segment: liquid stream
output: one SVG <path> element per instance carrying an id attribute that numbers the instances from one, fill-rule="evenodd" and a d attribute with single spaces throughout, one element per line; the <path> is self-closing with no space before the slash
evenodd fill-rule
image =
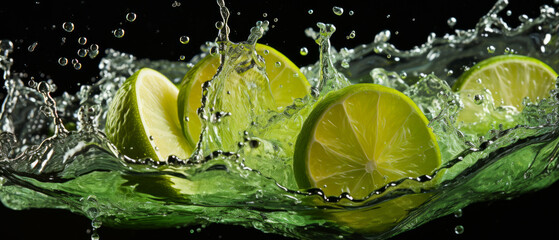
<path id="1" fill-rule="evenodd" d="M 224 129 L 231 123 L 219 107 L 224 82 L 232 71 L 241 71 L 239 63 L 258 59 L 250 50 L 267 29 L 267 22 L 258 22 L 245 43 L 237 44 L 228 41 L 227 10 L 224 4 L 220 4 L 223 21 L 219 30 L 218 43 L 209 43 L 202 47 L 202 52 L 188 63 L 140 59 L 128 54 L 108 49 L 100 64 L 100 80 L 92 85 L 85 85 L 75 94 L 65 93 L 52 98 L 57 86 L 51 81 L 23 83 L 21 74 L 10 72 L 12 44 L 6 40 L 0 42 L 0 61 L 4 74 L 6 92 L 1 110 L 0 157 L 0 198 L 4 205 L 14 209 L 37 208 L 63 208 L 84 215 L 99 223 L 140 228 L 151 228 L 219 223 L 241 225 L 297 238 L 308 238 L 348 236 L 358 238 L 383 239 L 413 228 L 436 218 L 450 214 L 474 202 L 510 197 L 547 187 L 559 178 L 557 163 L 559 140 L 557 91 L 553 90 L 550 98 L 534 103 L 525 100 L 525 108 L 515 118 L 519 125 L 509 129 L 498 127 L 482 136 L 460 131 L 461 127 L 454 119 L 461 106 L 458 94 L 450 88 L 459 75 L 477 62 L 495 55 L 516 53 L 535 57 L 547 63 L 555 70 L 559 69 L 557 30 L 559 15 L 553 7 L 542 6 L 540 17 L 525 20 L 516 28 L 511 27 L 499 17 L 508 4 L 501 1 L 470 30 L 456 30 L 456 34 L 441 37 L 431 36 L 426 43 L 410 50 L 400 50 L 389 43 L 390 31 L 377 33 L 374 42 L 351 49 L 336 50 L 328 40 L 335 31 L 334 25 L 318 23 L 318 31 L 308 30 L 308 36 L 315 38 L 321 54 L 316 64 L 300 68 L 313 85 L 312 94 L 283 109 L 271 109 L 251 104 L 247 114 L 253 123 L 233 138 L 236 144 L 229 146 L 224 139 Z M 439 143 L 443 165 L 431 174 L 392 182 L 361 199 L 354 199 L 351 195 L 325 196 L 320 189 L 298 189 L 292 170 L 293 145 L 300 129 L 313 104 L 332 91 L 352 84 L 365 82 L 377 83 L 402 91 L 414 101 L 426 115 Z M 205 124 L 197 150 L 190 159 L 180 159 L 172 156 L 166 161 L 159 162 L 148 159 L 132 159 L 120 153 L 103 134 L 107 108 L 119 86 L 138 69 L 145 67 L 156 69 L 177 83 L 195 63 L 207 54 L 221 54 L 223 64 L 211 82 L 204 87 L 203 107 L 200 112 Z M 478 104 L 494 110 L 491 96 L 476 99 Z M 414 206 L 407 209 L 393 209 L 397 204 Z M 405 211 L 405 215 L 393 216 L 388 212 Z M 255 60 L 253 67 L 266 71 Z"/>

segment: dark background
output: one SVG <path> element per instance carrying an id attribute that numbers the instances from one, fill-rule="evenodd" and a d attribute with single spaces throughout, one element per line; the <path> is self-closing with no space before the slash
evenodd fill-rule
<path id="1" fill-rule="evenodd" d="M 214 23 L 220 19 L 216 1 L 178 1 L 170 0 L 141 3 L 137 1 L 38 1 L 2 2 L 0 9 L 0 39 L 11 39 L 15 45 L 13 70 L 26 73 L 36 80 L 52 79 L 59 87 L 55 95 L 66 91 L 73 93 L 79 88 L 79 84 L 93 83 L 98 77 L 98 64 L 105 49 L 110 48 L 133 54 L 139 58 L 178 60 L 182 54 L 188 60 L 200 51 L 200 46 L 206 41 L 213 41 L 217 34 Z M 227 1 L 231 14 L 229 24 L 232 30 L 231 41 L 245 41 L 250 29 L 258 20 L 269 20 L 274 27 L 259 41 L 269 44 L 293 60 L 295 64 L 302 66 L 314 63 L 318 58 L 318 46 L 313 40 L 305 36 L 304 29 L 312 27 L 316 30 L 316 22 L 332 23 L 338 28 L 331 40 L 334 48 L 349 47 L 371 42 L 377 32 L 386 29 L 392 30 L 391 42 L 401 49 L 408 49 L 425 42 L 430 32 L 435 32 L 439 36 L 461 29 L 473 28 L 477 22 L 493 5 L 492 1 L 322 1 L 254 1 Z M 474 204 L 464 209 L 462 217 L 446 216 L 395 237 L 395 239 L 486 239 L 527 236 L 534 238 L 559 239 L 559 183 L 555 184 L 549 188 L 535 193 L 529 193 L 514 199 Z M 0 239 L 90 239 L 91 222 L 87 219 L 62 210 L 37 209 L 33 210 L 14 211 L 1 206 L 0 211 Z M 252 239 L 282 239 L 278 236 L 236 226 L 211 225 L 198 232 L 190 233 L 191 228 L 195 230 L 198 226 L 178 229 L 148 230 L 125 230 L 101 227 L 99 233 L 102 239 L 231 239 L 241 237 Z M 510 0 L 511 17 L 502 14 L 510 25 L 516 26 L 520 13 L 533 17 L 539 15 L 539 6 L 545 4 L 556 6 L 552 1 L 536 1 Z M 82 36 L 88 39 L 86 47 L 93 43 L 100 45 L 101 54 L 94 59 L 77 57 L 76 51 L 81 47 L 76 40 Z M 77 58 L 82 64 L 82 69 L 76 70 L 69 64 L 64 67 L 57 64 L 58 57 Z M 62 23 L 67 21 L 74 22 L 75 30 L 69 34 L 62 29 Z M 111 32 L 119 27 L 125 30 L 124 38 L 115 38 Z M 345 11 L 342 16 L 335 16 L 332 10 L 333 6 L 343 7 Z M 135 12 L 138 18 L 133 22 L 126 21 L 125 17 L 128 12 Z M 178 38 L 184 34 L 190 37 L 189 44 L 181 44 Z M 453 228 L 458 225 L 464 226 L 464 234 L 456 235 Z M 456 17 L 457 23 L 452 29 L 446 22 L 451 17 Z M 298 51 L 302 46 L 309 49 L 308 56 L 301 56 Z M 357 36 L 353 39 L 345 38 L 353 29 Z M 38 42 L 33 52 L 28 51 L 28 47 L 34 42 Z M 348 13 L 351 9 L 355 12 L 352 17 Z M 63 36 L 67 42 L 61 44 Z M 307 14 L 309 9 L 315 13 Z"/>

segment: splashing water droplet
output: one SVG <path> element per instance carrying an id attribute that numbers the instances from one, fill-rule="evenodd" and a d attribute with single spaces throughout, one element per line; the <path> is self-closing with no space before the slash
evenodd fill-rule
<path id="1" fill-rule="evenodd" d="M 344 10 L 344 9 L 340 7 L 334 6 L 332 9 L 334 13 L 335 14 L 339 16 L 341 16 L 343 14 Z"/>
<path id="2" fill-rule="evenodd" d="M 85 45 L 87 42 L 87 38 L 85 37 L 82 37 L 78 38 L 78 43 L 81 45 Z"/>
<path id="3" fill-rule="evenodd" d="M 68 59 L 65 57 L 60 57 L 58 60 L 59 65 L 62 66 L 66 66 L 68 63 Z"/>
<path id="4" fill-rule="evenodd" d="M 77 52 L 78 56 L 84 58 L 82 57 L 86 57 L 89 51 L 87 49 L 83 48 L 79 49 Z"/>
<path id="5" fill-rule="evenodd" d="M 454 28 L 455 24 L 456 26 L 457 20 L 455 17 L 450 17 L 447 21 L 448 26 L 452 28 Z"/>
<path id="6" fill-rule="evenodd" d="M 308 53 L 308 49 L 306 47 L 302 47 L 300 50 L 300 53 L 302 56 L 306 56 Z"/>
<path id="7" fill-rule="evenodd" d="M 462 234 L 464 231 L 464 227 L 461 225 L 457 225 L 454 230 L 455 234 Z"/>
<path id="8" fill-rule="evenodd" d="M 62 27 L 66 32 L 70 32 L 74 31 L 74 24 L 71 22 L 64 22 L 62 26 Z"/>
<path id="9" fill-rule="evenodd" d="M 73 64 L 74 69 L 76 70 L 80 70 L 82 68 L 82 64 L 78 62 L 77 62 Z"/>
<path id="10" fill-rule="evenodd" d="M 130 22 L 134 22 L 135 21 L 137 16 L 134 12 L 131 12 L 126 15 L 126 20 Z"/>
<path id="11" fill-rule="evenodd" d="M 113 32 L 113 35 L 117 38 L 121 38 L 123 37 L 125 33 L 124 29 L 120 28 L 117 29 L 116 28 Z"/>
<path id="12" fill-rule="evenodd" d="M 28 51 L 31 52 L 33 52 L 36 48 L 38 44 L 38 42 L 34 42 L 28 47 Z"/>
<path id="13" fill-rule="evenodd" d="M 190 40 L 190 38 L 188 36 L 184 35 L 182 37 L 181 35 L 179 39 L 182 44 L 188 44 Z"/>

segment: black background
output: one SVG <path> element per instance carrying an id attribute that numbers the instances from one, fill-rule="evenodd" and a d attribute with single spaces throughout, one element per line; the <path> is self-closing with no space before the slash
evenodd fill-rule
<path id="1" fill-rule="evenodd" d="M 174 1 L 169 0 L 146 3 L 135 1 L 38 1 L 2 2 L 0 9 L 0 39 L 11 39 L 15 45 L 13 70 L 26 73 L 36 80 L 52 79 L 59 87 L 55 95 L 66 91 L 73 93 L 79 88 L 78 83 L 86 84 L 94 82 L 98 76 L 98 64 L 104 49 L 111 48 L 133 54 L 139 58 L 178 60 L 182 54 L 188 59 L 200 52 L 199 46 L 205 42 L 214 40 L 217 34 L 214 23 L 220 19 L 216 1 Z M 401 49 L 408 49 L 425 42 L 429 33 L 434 32 L 439 36 L 461 29 L 473 28 L 477 22 L 493 5 L 492 1 L 317 1 L 236 1 L 227 1 L 231 14 L 229 24 L 232 30 L 231 41 L 245 41 L 250 29 L 258 20 L 268 20 L 273 27 L 259 42 L 269 44 L 287 56 L 300 66 L 315 63 L 318 58 L 318 46 L 313 40 L 305 36 L 304 29 L 312 26 L 315 30 L 317 22 L 333 23 L 338 28 L 331 40 L 334 48 L 349 47 L 371 42 L 377 32 L 386 29 L 392 30 L 391 42 Z M 559 183 L 555 184 L 549 188 L 535 193 L 529 193 L 514 199 L 474 204 L 464 209 L 462 217 L 446 216 L 395 237 L 395 239 L 489 239 L 511 237 L 521 237 L 559 239 Z M 0 239 L 89 239 L 90 221 L 83 217 L 61 210 L 40 209 L 16 211 L 2 207 L 0 211 Z M 126 230 L 101 227 L 99 233 L 102 239 L 231 239 L 241 237 L 252 239 L 282 239 L 280 236 L 234 226 L 211 225 L 199 231 L 189 232 L 199 226 L 177 229 L 147 230 Z M 533 17 L 539 15 L 539 6 L 543 4 L 554 6 L 553 1 L 536 1 L 510 0 L 511 17 L 502 14 L 510 25 L 517 26 L 520 13 Z M 96 59 L 79 58 L 76 53 L 81 46 L 76 41 L 82 36 L 88 39 L 86 47 L 93 43 L 100 45 L 101 53 Z M 63 67 L 57 64 L 58 57 L 77 58 L 82 64 L 82 69 L 76 70 L 70 65 Z M 75 30 L 70 33 L 64 31 L 61 26 L 66 20 L 75 23 Z M 125 30 L 124 38 L 115 38 L 111 32 L 119 27 Z M 335 16 L 332 10 L 333 6 L 343 7 L 345 11 L 342 16 Z M 128 12 L 135 12 L 138 18 L 133 22 L 126 21 L 125 17 Z M 453 228 L 460 224 L 466 229 L 462 235 L 456 235 Z M 184 34 L 190 37 L 189 44 L 181 44 L 178 38 Z M 457 23 L 452 29 L 446 22 L 451 17 L 456 17 Z M 308 56 L 301 56 L 298 51 L 302 46 L 309 49 Z M 36 49 L 30 53 L 27 47 L 37 41 Z M 353 39 L 345 38 L 353 29 L 357 36 Z M 355 11 L 353 17 L 348 14 L 349 10 Z M 67 43 L 60 44 L 64 36 Z M 310 8 L 314 13 L 308 15 Z"/>

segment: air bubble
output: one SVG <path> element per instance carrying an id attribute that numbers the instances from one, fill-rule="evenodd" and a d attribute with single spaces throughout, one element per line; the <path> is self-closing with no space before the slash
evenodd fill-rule
<path id="1" fill-rule="evenodd" d="M 60 57 L 58 60 L 59 65 L 62 66 L 66 66 L 68 63 L 68 59 L 65 57 Z"/>
<path id="2" fill-rule="evenodd" d="M 126 20 L 130 22 L 134 22 L 135 21 L 137 16 L 134 12 L 131 12 L 126 15 Z"/>
<path id="3" fill-rule="evenodd" d="M 300 53 L 302 56 L 306 56 L 308 53 L 308 49 L 306 47 L 302 47 L 300 50 Z"/>
<path id="4" fill-rule="evenodd" d="M 82 64 L 78 62 L 77 62 L 73 64 L 74 69 L 76 70 L 80 70 L 82 68 Z"/>
<path id="5" fill-rule="evenodd" d="M 174 8 L 177 7 L 181 6 L 181 3 L 177 1 L 174 1 L 171 6 Z"/>
<path id="6" fill-rule="evenodd" d="M 474 103 L 478 105 L 482 104 L 484 100 L 484 96 L 482 95 L 474 95 Z"/>
<path id="7" fill-rule="evenodd" d="M 278 61 L 279 62 L 275 62 L 274 66 L 277 68 L 281 67 L 282 65 L 282 63 Z"/>
<path id="8" fill-rule="evenodd" d="M 335 14 L 339 16 L 341 16 L 343 14 L 344 10 L 344 9 L 340 7 L 334 6 L 332 9 L 334 13 Z"/>
<path id="9" fill-rule="evenodd" d="M 347 35 L 347 39 L 351 39 L 355 38 L 356 35 L 355 30 L 352 30 L 348 36 Z"/>
<path id="10" fill-rule="evenodd" d="M 99 50 L 99 46 L 96 44 L 91 44 L 89 48 L 91 52 L 92 51 L 98 51 Z"/>
<path id="11" fill-rule="evenodd" d="M 125 33 L 124 29 L 120 28 L 113 30 L 113 35 L 117 38 L 121 38 L 123 37 Z"/>
<path id="12" fill-rule="evenodd" d="M 70 32 L 74 31 L 74 24 L 71 22 L 64 22 L 62 26 L 62 27 L 66 32 Z"/>
<path id="13" fill-rule="evenodd" d="M 492 45 L 488 46 L 487 49 L 488 53 L 494 53 L 496 50 L 496 48 Z"/>
<path id="14" fill-rule="evenodd" d="M 354 14 L 354 11 L 352 10 L 347 13 L 351 16 L 355 15 Z"/>
<path id="15" fill-rule="evenodd" d="M 311 15 L 315 12 L 311 9 L 309 11 L 308 9 L 308 14 Z"/>
<path id="16" fill-rule="evenodd" d="M 215 24 L 216 29 L 220 30 L 224 27 L 224 23 L 221 21 L 217 21 Z"/>
<path id="17" fill-rule="evenodd" d="M 267 13 L 263 13 L 263 15 L 262 15 L 264 18 L 268 16 L 268 14 Z"/>
<path id="18" fill-rule="evenodd" d="M 512 11 L 511 10 L 507 10 L 506 13 L 507 16 L 511 16 L 512 15 Z"/>
<path id="19" fill-rule="evenodd" d="M 270 53 L 268 49 L 264 49 L 266 50 L 263 50 L 263 54 L 266 55 L 268 55 Z"/>
<path id="20" fill-rule="evenodd" d="M 454 212 L 454 217 L 458 218 L 462 217 L 463 213 L 462 209 L 459 209 Z"/>
<path id="21" fill-rule="evenodd" d="M 85 45 L 87 42 L 87 38 L 85 37 L 82 37 L 78 38 L 78 43 L 81 45 Z"/>
<path id="22" fill-rule="evenodd" d="M 182 37 L 181 35 L 179 39 L 182 44 L 188 44 L 190 40 L 190 38 L 188 36 L 184 35 Z"/>

